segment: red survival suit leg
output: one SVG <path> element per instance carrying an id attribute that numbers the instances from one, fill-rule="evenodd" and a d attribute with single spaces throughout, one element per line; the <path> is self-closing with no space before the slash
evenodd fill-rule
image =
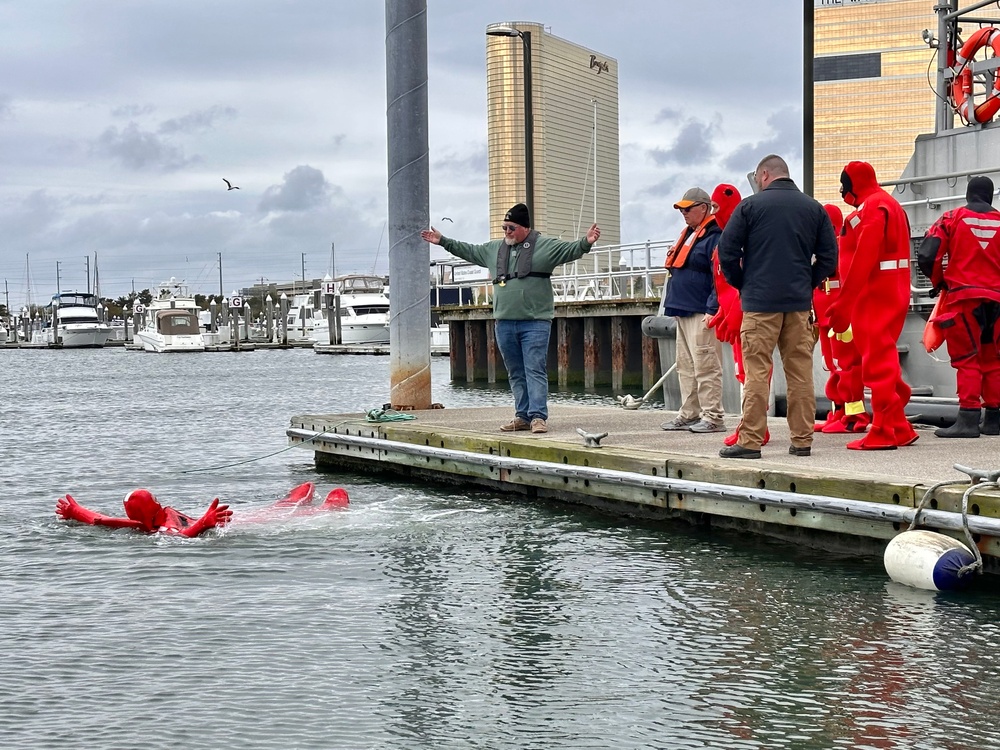
<path id="1" fill-rule="evenodd" d="M 873 418 L 871 427 L 864 438 L 847 444 L 851 450 L 885 450 L 912 444 L 919 436 L 906 419 L 904 409 L 910 394 L 910 388 L 902 379 L 896 343 L 901 332 L 907 311 L 906 307 L 887 308 L 881 304 L 875 289 L 858 302 L 855 315 L 853 316 L 855 340 L 861 355 L 863 381 L 870 387 Z"/>

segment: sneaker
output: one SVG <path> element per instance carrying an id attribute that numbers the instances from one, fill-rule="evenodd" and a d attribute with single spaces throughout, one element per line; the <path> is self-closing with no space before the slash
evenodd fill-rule
<path id="1" fill-rule="evenodd" d="M 761 451 L 744 447 L 737 444 L 732 446 L 727 446 L 719 451 L 719 456 L 725 458 L 752 459 L 761 459 Z"/>
<path id="2" fill-rule="evenodd" d="M 532 433 L 538 434 L 547 432 L 547 428 L 546 421 L 540 418 L 533 418 L 530 424 L 530 429 Z"/>
<path id="3" fill-rule="evenodd" d="M 661 429 L 668 431 L 688 431 L 693 425 L 697 424 L 700 420 L 696 418 L 689 419 L 685 419 L 678 416 L 671 420 L 663 423 L 660 425 Z"/>
<path id="4" fill-rule="evenodd" d="M 789 454 L 794 456 L 807 457 L 811 456 L 811 447 L 807 446 L 799 447 L 793 445 L 789 447 Z"/>
<path id="5" fill-rule="evenodd" d="M 527 421 L 516 416 L 510 423 L 501 426 L 499 430 L 503 432 L 526 431 L 532 427 Z"/>
<path id="6" fill-rule="evenodd" d="M 723 424 L 716 424 L 703 419 L 701 419 L 688 428 L 691 432 L 698 433 L 709 433 L 724 432 L 725 428 Z"/>

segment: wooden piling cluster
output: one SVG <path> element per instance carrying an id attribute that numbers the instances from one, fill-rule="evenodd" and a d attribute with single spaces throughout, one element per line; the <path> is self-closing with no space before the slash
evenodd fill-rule
<path id="1" fill-rule="evenodd" d="M 661 374 L 657 341 L 643 335 L 641 325 L 643 318 L 656 313 L 657 300 L 615 300 L 611 301 L 587 301 L 557 304 L 549 348 L 549 380 L 560 388 L 580 386 L 586 389 L 609 387 L 617 391 L 633 388 L 647 391 Z M 489 383 L 506 382 L 507 376 L 496 341 L 495 322 L 489 308 L 469 306 L 438 308 L 442 321 L 450 326 L 451 377 L 454 381 L 471 383 L 482 382 Z"/>

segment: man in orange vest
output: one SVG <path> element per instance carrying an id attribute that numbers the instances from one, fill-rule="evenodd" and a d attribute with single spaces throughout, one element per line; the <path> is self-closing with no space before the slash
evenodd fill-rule
<path id="1" fill-rule="evenodd" d="M 721 231 L 712 212 L 712 199 L 705 190 L 696 187 L 688 190 L 674 206 L 681 212 L 686 226 L 667 254 L 665 265 L 670 275 L 664 295 L 662 314 L 676 318 L 676 362 L 682 401 L 677 417 L 660 425 L 663 430 L 688 430 L 699 433 L 723 432 L 721 343 L 707 326 L 708 321 L 718 310 L 712 271 L 712 259 Z"/>
<path id="2" fill-rule="evenodd" d="M 966 194 L 967 205 L 944 213 L 928 231 L 918 251 L 918 264 L 937 290 L 946 295 L 934 323 L 944 334 L 952 366 L 955 370 L 960 410 L 953 426 L 936 430 L 935 436 L 949 438 L 1000 434 L 1000 213 L 992 205 L 994 184 L 987 176 L 976 176 L 969 181 Z M 983 405 L 986 415 L 980 424 Z"/>

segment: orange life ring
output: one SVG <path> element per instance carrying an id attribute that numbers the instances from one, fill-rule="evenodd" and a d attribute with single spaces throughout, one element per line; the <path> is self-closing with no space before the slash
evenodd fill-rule
<path id="1" fill-rule="evenodd" d="M 991 48 L 995 57 L 1000 57 L 1000 29 L 993 27 L 984 27 L 975 32 L 963 45 L 956 58 L 953 68 L 955 75 L 951 87 L 951 93 L 956 111 L 970 124 L 978 124 L 990 121 L 1000 110 L 1000 76 L 994 74 L 992 91 L 985 101 L 974 107 L 972 71 L 969 64 L 976 53 L 988 46 Z"/>

